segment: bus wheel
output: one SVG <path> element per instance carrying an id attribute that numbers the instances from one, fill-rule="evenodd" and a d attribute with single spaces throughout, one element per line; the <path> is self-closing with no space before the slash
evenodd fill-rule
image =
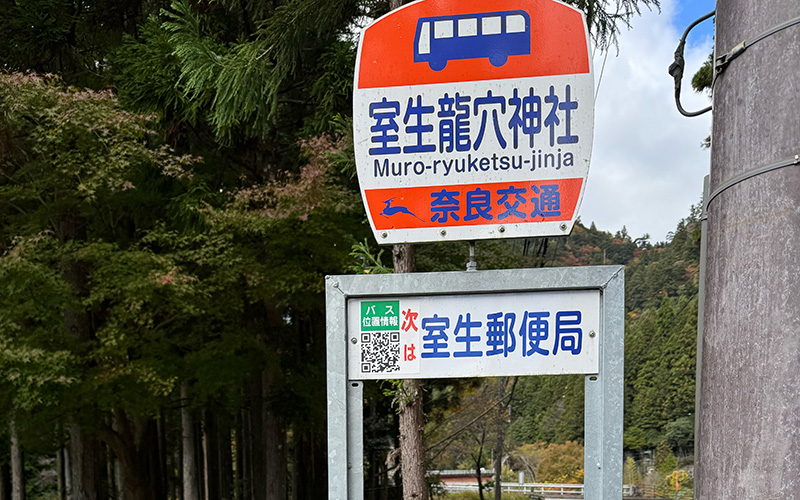
<path id="1" fill-rule="evenodd" d="M 496 67 L 500 67 L 504 65 L 507 61 L 509 56 L 505 55 L 498 55 L 496 56 L 491 56 L 489 57 L 489 61 L 492 65 Z"/>
<path id="2" fill-rule="evenodd" d="M 447 60 L 430 60 L 429 63 L 430 68 L 435 71 L 439 71 L 443 70 L 446 66 L 447 64 Z"/>

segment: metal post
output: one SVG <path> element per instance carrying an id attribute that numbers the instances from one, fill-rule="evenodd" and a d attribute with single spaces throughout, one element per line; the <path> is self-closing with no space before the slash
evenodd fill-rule
<path id="1" fill-rule="evenodd" d="M 327 389 L 328 469 L 328 500 L 343 500 L 349 498 L 348 483 L 349 474 L 348 467 L 348 395 L 346 366 L 347 354 L 346 321 L 346 308 L 345 297 L 336 278 L 329 276 L 326 280 L 326 355 Z"/>
<path id="2" fill-rule="evenodd" d="M 364 494 L 363 423 L 363 382 L 349 381 L 347 385 L 347 427 L 348 445 L 347 452 L 348 474 L 348 495 L 347 500 L 363 500 Z"/>
<path id="3" fill-rule="evenodd" d="M 599 374 L 585 376 L 585 421 L 584 496 L 585 500 L 608 500 L 620 498 L 622 494 L 622 447 L 624 392 L 619 388 L 623 387 L 624 369 L 624 271 L 622 269 L 603 287 L 602 314 L 602 332 L 589 332 L 589 335 L 606 335 L 601 341 Z"/>

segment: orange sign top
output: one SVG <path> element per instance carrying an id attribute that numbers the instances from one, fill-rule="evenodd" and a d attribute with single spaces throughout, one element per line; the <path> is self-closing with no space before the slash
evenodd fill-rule
<path id="1" fill-rule="evenodd" d="M 366 29 L 363 36 L 358 72 L 358 89 L 428 84 L 590 73 L 590 65 L 587 35 L 581 12 L 567 5 L 549 0 L 497 0 L 488 4 L 482 0 L 453 0 L 434 2 L 415 2 L 385 16 Z M 515 13 L 522 7 L 529 17 L 524 33 L 526 37 L 529 29 L 530 39 L 529 53 L 511 54 L 498 67 L 487 57 L 447 58 L 437 63 L 415 62 L 415 54 L 420 60 L 420 51 L 437 51 L 425 37 L 435 38 L 434 29 L 438 29 L 437 20 L 453 20 L 456 32 L 451 39 L 452 43 L 466 46 L 482 37 L 480 22 L 487 11 Z M 476 26 L 471 39 L 459 38 L 459 25 Z"/>

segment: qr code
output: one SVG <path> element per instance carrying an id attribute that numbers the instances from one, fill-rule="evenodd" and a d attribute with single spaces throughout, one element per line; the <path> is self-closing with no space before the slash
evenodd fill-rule
<path id="1" fill-rule="evenodd" d="M 363 332 L 361 335 L 361 373 L 390 373 L 399 371 L 400 347 L 399 336 L 399 332 Z"/>

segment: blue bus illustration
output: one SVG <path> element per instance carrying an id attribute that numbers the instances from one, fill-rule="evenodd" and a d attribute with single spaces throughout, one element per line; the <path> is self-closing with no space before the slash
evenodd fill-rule
<path id="1" fill-rule="evenodd" d="M 496 67 L 504 65 L 510 55 L 529 55 L 531 50 L 530 27 L 530 17 L 527 12 L 520 10 L 419 18 L 417 25 L 414 46 L 414 62 L 427 62 L 433 71 L 441 71 L 452 60 L 488 58 L 490 63 Z"/>

